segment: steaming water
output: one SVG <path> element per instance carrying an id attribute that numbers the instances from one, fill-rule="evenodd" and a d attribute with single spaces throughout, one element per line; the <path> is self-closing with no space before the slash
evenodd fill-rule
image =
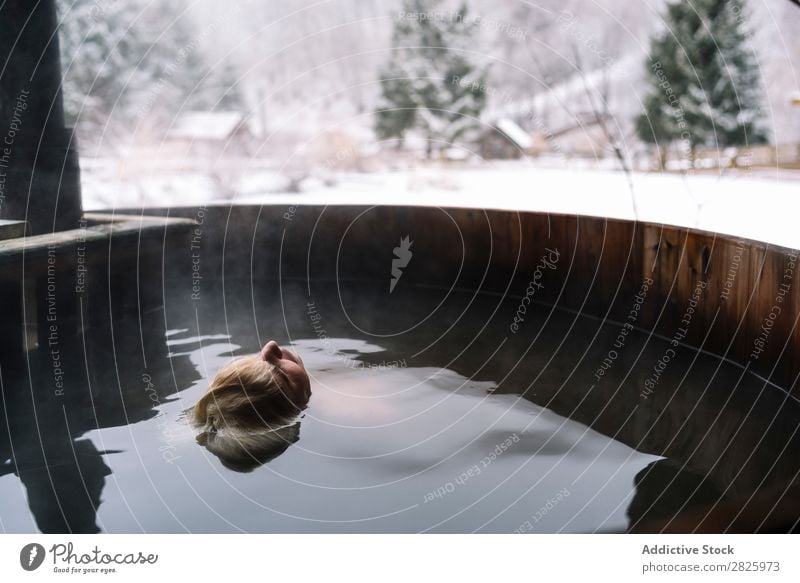
<path id="1" fill-rule="evenodd" d="M 249 476 L 223 470 L 214 459 L 192 443 L 191 435 L 182 432 L 175 467 L 154 461 L 150 474 L 173 517 L 162 514 L 145 529 L 173 529 L 178 519 L 190 530 L 349 531 L 513 531 L 532 516 L 538 518 L 537 531 L 624 528 L 627 503 L 633 492 L 633 476 L 653 459 L 513 395 L 490 395 L 493 383 L 472 382 L 454 372 L 432 368 L 354 369 L 343 365 L 342 356 L 326 354 L 313 339 L 295 342 L 314 379 L 314 394 L 310 407 L 302 419 L 300 440 L 276 460 Z M 192 361 L 211 370 L 224 363 L 232 346 L 217 342 L 192 353 Z M 107 495 L 100 516 L 110 530 L 129 529 L 132 523 L 117 520 L 125 515 L 124 500 Z M 104 435 L 104 447 L 131 451 L 129 465 L 137 461 L 128 432 L 118 429 L 118 435 Z M 377 352 L 380 347 L 359 341 L 332 339 L 335 344 L 357 354 Z M 143 430 L 150 441 L 158 430 L 152 426 Z M 177 420 L 181 406 L 177 404 L 167 415 Z M 156 446 L 137 441 L 139 449 L 153 451 Z M 198 516 L 198 501 L 211 507 Z M 187 392 L 192 399 L 202 393 L 200 387 Z"/>
<path id="2" fill-rule="evenodd" d="M 591 420 L 609 414 L 586 387 L 616 332 L 616 326 L 547 310 L 525 322 L 540 334 L 533 351 L 530 338 L 513 349 L 514 339 L 498 341 L 515 309 L 515 300 L 455 298 L 456 309 L 435 312 L 436 292 L 417 290 L 403 309 L 378 311 L 379 302 L 362 288 L 359 301 L 363 322 L 334 316 L 336 306 L 354 314 L 348 293 L 330 298 L 324 335 L 303 316 L 308 297 L 299 291 L 265 291 L 248 309 L 227 297 L 223 311 L 211 304 L 171 310 L 169 319 L 187 325 L 161 333 L 162 359 L 149 358 L 147 373 L 135 363 L 139 356 L 118 346 L 117 367 L 107 366 L 116 382 L 95 398 L 77 397 L 79 386 L 72 387 L 64 404 L 37 408 L 36 423 L 25 422 L 25 409 L 6 401 L 10 440 L 0 448 L 0 468 L 0 525 L 4 531 L 209 532 L 571 532 L 622 531 L 630 524 L 626 514 L 637 492 L 633 477 L 661 457 L 640 452 L 544 406 L 556 402 L 562 412 L 592 407 Z M 264 329 L 302 355 L 312 378 L 313 397 L 301 420 L 299 439 L 280 456 L 250 473 L 232 472 L 195 442 L 195 433 L 185 420 L 185 411 L 203 394 L 212 375 L 235 354 L 251 353 L 265 338 Z M 467 307 L 494 323 L 477 335 L 475 318 L 460 332 L 453 314 L 463 314 Z M 417 330 L 400 334 L 385 333 L 388 322 L 419 322 L 421 314 L 436 314 Z M 647 373 L 667 343 L 651 340 L 641 365 Z M 597 348 L 588 358 L 569 339 L 571 333 Z M 427 348 L 440 330 L 450 330 L 449 341 Z M 541 373 L 546 370 L 572 380 L 563 386 Z M 612 412 L 611 427 L 624 428 L 629 420 Z M 619 361 L 620 378 L 640 366 Z M 343 330 L 363 329 L 369 321 L 370 334 L 338 335 Z M 686 363 L 678 363 L 673 373 L 683 376 Z M 244 330 L 258 322 L 256 335 Z M 567 345 L 554 359 L 558 342 Z M 16 379 L 4 376 L 6 390 Z M 176 392 L 163 387 L 173 382 Z"/>

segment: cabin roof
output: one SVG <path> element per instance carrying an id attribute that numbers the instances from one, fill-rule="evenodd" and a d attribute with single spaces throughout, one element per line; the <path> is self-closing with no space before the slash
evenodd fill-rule
<path id="1" fill-rule="evenodd" d="M 240 127 L 245 120 L 245 113 L 234 111 L 206 112 L 190 111 L 179 116 L 172 128 L 168 131 L 168 136 L 172 138 L 199 140 L 227 140 Z"/>
<path id="2" fill-rule="evenodd" d="M 509 118 L 501 118 L 493 125 L 515 145 L 523 150 L 531 148 L 533 145 L 533 140 L 529 134 L 515 122 Z"/>

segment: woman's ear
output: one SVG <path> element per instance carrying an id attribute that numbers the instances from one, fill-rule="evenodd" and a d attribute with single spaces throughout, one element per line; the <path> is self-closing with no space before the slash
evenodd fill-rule
<path id="1" fill-rule="evenodd" d="M 197 443 L 206 446 L 210 438 L 214 436 L 217 432 L 217 418 L 213 415 L 209 415 L 206 421 L 205 430 L 200 433 L 196 438 Z"/>
<path id="2" fill-rule="evenodd" d="M 217 418 L 214 414 L 208 416 L 206 421 L 206 425 L 207 429 L 206 432 L 211 433 L 217 433 Z"/>

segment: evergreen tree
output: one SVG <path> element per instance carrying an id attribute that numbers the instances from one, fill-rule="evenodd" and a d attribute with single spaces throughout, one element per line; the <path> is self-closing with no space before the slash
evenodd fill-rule
<path id="1" fill-rule="evenodd" d="M 60 41 L 64 73 L 63 92 L 66 113 L 70 123 L 78 126 L 84 139 L 95 139 L 109 132 L 119 131 L 121 135 L 129 134 L 132 127 L 142 124 L 155 127 L 168 125 L 181 110 L 195 109 L 206 110 L 242 106 L 235 82 L 236 75 L 230 65 L 209 67 L 198 35 L 184 9 L 183 3 L 170 1 L 134 0 L 98 2 L 94 0 L 58 0 L 61 23 Z"/>
<path id="2" fill-rule="evenodd" d="M 63 94 L 68 123 L 75 124 L 80 120 L 83 124 L 102 131 L 102 127 L 112 112 L 121 113 L 128 109 L 135 89 L 150 81 L 152 73 L 145 69 L 141 60 L 148 47 L 142 35 L 134 23 L 142 9 L 139 2 L 114 2 L 98 4 L 89 0 L 59 0 L 57 4 L 60 12 L 60 40 L 62 67 L 64 71 Z"/>
<path id="3" fill-rule="evenodd" d="M 696 146 L 722 147 L 765 142 L 766 135 L 760 123 L 760 78 L 756 63 L 748 46 L 748 36 L 741 17 L 743 10 L 739 2 L 728 0 L 693 0 L 692 2 L 678 1 L 667 5 L 665 19 L 666 29 L 652 40 L 648 71 L 651 87 L 644 103 L 644 111 L 636 120 L 636 132 L 643 141 L 659 145 L 663 154 L 671 143 L 678 142 L 692 155 Z"/>
<path id="4" fill-rule="evenodd" d="M 381 72 L 382 104 L 376 112 L 375 129 L 378 136 L 383 139 L 396 138 L 401 143 L 406 133 L 413 128 L 419 129 L 428 140 L 428 156 L 434 150 L 468 137 L 478 126 L 477 119 L 486 103 L 486 67 L 469 53 L 473 46 L 476 23 L 467 16 L 466 4 L 456 11 L 443 10 L 441 0 L 404 0 L 403 7 L 393 30 L 393 48 L 390 60 Z"/>

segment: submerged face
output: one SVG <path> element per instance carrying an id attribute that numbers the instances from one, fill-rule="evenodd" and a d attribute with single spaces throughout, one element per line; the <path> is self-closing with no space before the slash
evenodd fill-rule
<path id="1" fill-rule="evenodd" d="M 277 342 L 271 340 L 261 350 L 259 357 L 272 367 L 276 379 L 284 393 L 294 404 L 301 408 L 306 405 L 311 395 L 310 381 L 302 361 L 296 353 L 288 349 L 280 347 Z"/>

